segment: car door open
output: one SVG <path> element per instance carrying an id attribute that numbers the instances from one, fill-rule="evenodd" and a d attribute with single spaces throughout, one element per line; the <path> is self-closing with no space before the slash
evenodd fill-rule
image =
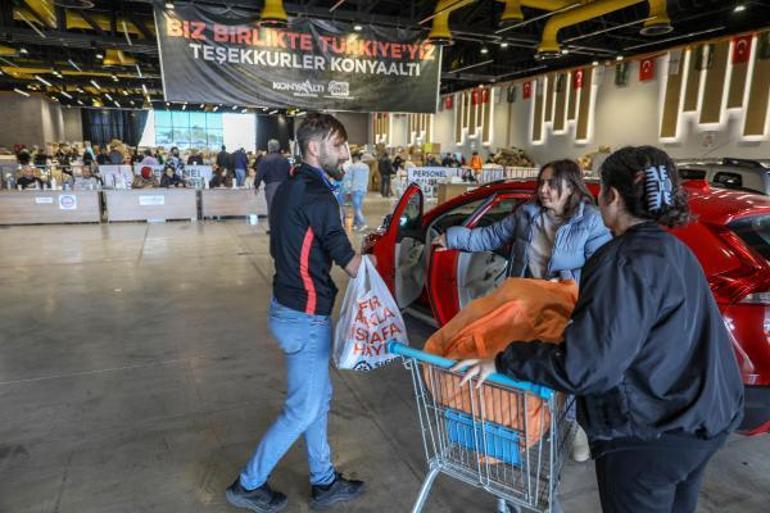
<path id="1" fill-rule="evenodd" d="M 397 204 L 385 233 L 374 249 L 374 253 L 378 261 L 377 267 L 385 282 L 393 294 L 399 307 L 403 309 L 407 307 L 419 297 L 423 291 L 425 279 L 425 230 L 422 223 L 423 205 L 423 193 L 416 184 L 411 184 Z"/>

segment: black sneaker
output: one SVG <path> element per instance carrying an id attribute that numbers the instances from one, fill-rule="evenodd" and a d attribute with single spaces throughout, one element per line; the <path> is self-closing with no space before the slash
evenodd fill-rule
<path id="1" fill-rule="evenodd" d="M 364 482 L 359 480 L 351 480 L 343 478 L 340 473 L 335 473 L 335 479 L 331 484 L 324 486 L 312 486 L 312 493 L 311 508 L 316 509 L 324 509 L 332 506 L 338 503 L 350 500 L 356 498 L 364 492 Z"/>
<path id="2" fill-rule="evenodd" d="M 226 491 L 225 496 L 229 503 L 235 507 L 242 508 L 258 513 L 275 513 L 283 509 L 287 504 L 287 497 L 279 492 L 273 491 L 267 483 L 256 489 L 250 491 L 243 488 L 240 483 L 240 478 L 237 478 L 233 484 Z"/>

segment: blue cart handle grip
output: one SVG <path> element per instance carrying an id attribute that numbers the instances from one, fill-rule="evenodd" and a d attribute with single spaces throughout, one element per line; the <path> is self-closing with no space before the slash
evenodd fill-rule
<path id="1" fill-rule="evenodd" d="M 445 358 L 419 350 L 398 342 L 392 341 L 388 343 L 388 351 L 393 354 L 409 358 L 445 369 L 449 369 L 457 363 L 457 361 Z M 487 381 L 533 394 L 544 400 L 550 400 L 554 393 L 552 389 L 544 386 L 522 381 L 517 381 L 499 373 L 493 373 L 487 379 Z"/>

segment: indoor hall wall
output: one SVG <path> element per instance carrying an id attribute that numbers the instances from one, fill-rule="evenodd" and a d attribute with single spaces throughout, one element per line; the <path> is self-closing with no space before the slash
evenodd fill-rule
<path id="1" fill-rule="evenodd" d="M 345 127 L 349 138 L 349 143 L 361 145 L 368 143 L 370 139 L 370 117 L 368 113 L 341 112 L 332 113 Z M 299 122 L 295 125 L 298 129 Z"/>
<path id="2" fill-rule="evenodd" d="M 770 156 L 770 130 L 761 141 L 743 141 L 745 108 L 722 110 L 722 124 L 706 126 L 698 124 L 700 112 L 680 113 L 679 138 L 674 142 L 661 140 L 660 134 L 663 100 L 668 73 L 668 53 L 655 59 L 655 79 L 640 82 L 639 73 L 640 60 L 630 59 L 627 86 L 616 86 L 615 81 L 615 64 L 596 68 L 593 82 L 596 89 L 592 113 L 592 130 L 586 142 L 575 142 L 575 122 L 568 122 L 566 134 L 554 134 L 551 124 L 545 123 L 543 143 L 533 144 L 531 135 L 532 119 L 531 110 L 534 106 L 534 86 L 532 98 L 525 100 L 522 96 L 523 80 L 516 81 L 517 93 L 514 102 L 509 104 L 504 95 L 509 83 L 495 89 L 494 98 L 502 97 L 502 101 L 493 101 L 494 111 L 492 140 L 488 147 L 473 142 L 466 138 L 461 146 L 455 143 L 455 116 L 457 111 L 459 94 L 455 95 L 454 108 L 439 111 L 435 117 L 435 142 L 441 143 L 442 151 L 462 151 L 467 157 L 476 146 L 483 157 L 501 147 L 522 147 L 537 162 L 542 163 L 555 158 L 577 158 L 606 145 L 614 149 L 630 144 L 637 145 L 648 144 L 661 147 L 676 158 L 722 157 L 763 158 Z M 543 77 L 532 77 L 528 81 Z"/>
<path id="3" fill-rule="evenodd" d="M 51 102 L 45 98 L 34 94 L 29 97 L 25 97 L 13 92 L 0 92 L 0 119 L 4 121 L 5 130 L 0 130 L 0 145 L 11 149 L 14 144 L 23 144 L 30 148 L 34 145 L 42 146 L 49 142 L 59 142 L 64 138 L 63 120 L 59 103 Z M 12 124 L 13 130 L 7 129 Z"/>
<path id="4" fill-rule="evenodd" d="M 63 119 L 63 140 L 71 142 L 82 141 L 84 137 L 82 124 L 81 109 L 72 107 L 73 108 L 62 108 L 61 111 Z"/>

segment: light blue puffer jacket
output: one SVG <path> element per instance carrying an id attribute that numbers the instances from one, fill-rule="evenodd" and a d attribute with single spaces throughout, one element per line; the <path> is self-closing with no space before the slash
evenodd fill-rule
<path id="1" fill-rule="evenodd" d="M 528 257 L 534 222 L 543 209 L 532 200 L 518 208 L 510 215 L 494 224 L 482 228 L 470 229 L 463 227 L 451 227 L 446 233 L 447 246 L 451 249 L 473 252 L 494 250 L 512 241 L 512 248 L 508 266 L 508 277 L 529 277 Z M 580 206 L 572 218 L 560 227 L 556 233 L 555 242 L 545 278 L 574 279 L 579 283 L 581 270 L 587 260 L 604 244 L 613 238 L 606 227 L 597 208 L 584 202 Z"/>

